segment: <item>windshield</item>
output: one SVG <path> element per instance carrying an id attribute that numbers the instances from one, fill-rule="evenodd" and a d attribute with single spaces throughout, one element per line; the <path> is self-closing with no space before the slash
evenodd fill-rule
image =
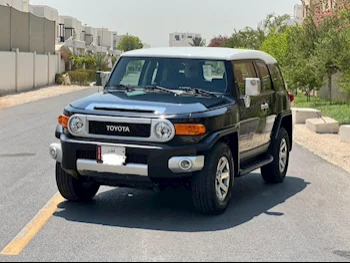
<path id="1" fill-rule="evenodd" d="M 227 90 L 227 75 L 224 61 L 205 60 L 185 59 L 161 58 L 138 58 L 122 57 L 111 76 L 108 84 L 106 90 L 117 87 L 126 86 L 135 87 L 140 89 L 151 86 L 157 86 L 173 90 L 180 90 L 184 88 L 195 88 L 204 90 L 213 93 L 225 93 Z"/>

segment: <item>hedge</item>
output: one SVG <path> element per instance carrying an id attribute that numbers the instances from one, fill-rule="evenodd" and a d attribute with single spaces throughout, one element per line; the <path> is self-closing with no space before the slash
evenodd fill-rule
<path id="1" fill-rule="evenodd" d="M 96 79 L 96 71 L 94 70 L 76 70 L 73 72 L 78 72 L 87 73 L 88 75 L 88 81 L 90 82 L 94 82 Z"/>
<path id="2" fill-rule="evenodd" d="M 68 73 L 70 74 L 69 75 L 72 83 L 76 83 L 81 85 L 85 85 L 88 84 L 89 80 L 89 73 L 84 71 L 72 71 Z"/>

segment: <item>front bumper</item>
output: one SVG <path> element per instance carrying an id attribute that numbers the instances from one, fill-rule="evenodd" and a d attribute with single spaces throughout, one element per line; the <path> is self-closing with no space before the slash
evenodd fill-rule
<path id="1" fill-rule="evenodd" d="M 205 159 L 203 155 L 199 154 L 196 146 L 192 146 L 172 147 L 163 145 L 159 146 L 126 144 L 106 143 L 102 143 L 94 141 L 82 141 L 69 138 L 63 133 L 60 138 L 60 143 L 50 144 L 50 153 L 51 157 L 61 164 L 62 168 L 67 172 L 73 175 L 84 176 L 100 176 L 106 174 L 112 174 L 131 177 L 129 176 L 147 177 L 151 179 L 166 179 L 188 177 L 192 176 L 192 173 L 203 169 L 205 164 Z M 121 147 L 125 147 L 127 155 L 127 164 L 120 166 L 105 164 L 97 162 L 97 146 L 103 145 Z"/>

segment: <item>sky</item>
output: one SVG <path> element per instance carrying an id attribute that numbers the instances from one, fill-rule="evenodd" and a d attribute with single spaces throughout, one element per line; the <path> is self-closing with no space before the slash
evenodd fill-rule
<path id="1" fill-rule="evenodd" d="M 112 31 L 117 31 L 119 35 L 128 33 L 139 37 L 145 43 L 149 44 L 153 47 L 169 46 L 169 33 L 178 32 L 200 33 L 205 40 L 209 43 L 210 39 L 216 35 L 231 35 L 236 28 L 238 30 L 248 26 L 256 28 L 258 23 L 266 17 L 269 13 L 294 15 L 294 4 L 301 4 L 300 0 L 195 0 L 177 0 L 173 1 L 165 0 L 92 0 L 30 0 L 30 4 L 35 5 L 47 5 L 58 9 L 60 15 L 72 16 L 76 18 L 84 24 L 98 28 L 105 27 Z"/>

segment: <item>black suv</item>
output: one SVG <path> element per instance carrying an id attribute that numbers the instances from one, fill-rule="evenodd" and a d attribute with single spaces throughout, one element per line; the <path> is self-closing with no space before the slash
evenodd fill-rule
<path id="1" fill-rule="evenodd" d="M 163 189 L 167 187 L 182 184 L 192 188 L 194 206 L 201 212 L 214 215 L 224 213 L 230 201 L 235 178 L 245 175 L 261 167 L 262 178 L 268 183 L 282 183 L 286 177 L 293 138 L 292 114 L 290 109 L 292 96 L 287 90 L 277 62 L 272 56 L 260 51 L 219 48 L 166 48 L 144 49 L 124 53 L 117 62 L 102 92 L 74 102 L 67 106 L 60 117 L 55 136 L 61 141 L 50 146 L 50 155 L 56 162 L 56 176 L 58 189 L 63 197 L 71 201 L 89 201 L 96 195 L 101 185 L 153 189 Z"/>

